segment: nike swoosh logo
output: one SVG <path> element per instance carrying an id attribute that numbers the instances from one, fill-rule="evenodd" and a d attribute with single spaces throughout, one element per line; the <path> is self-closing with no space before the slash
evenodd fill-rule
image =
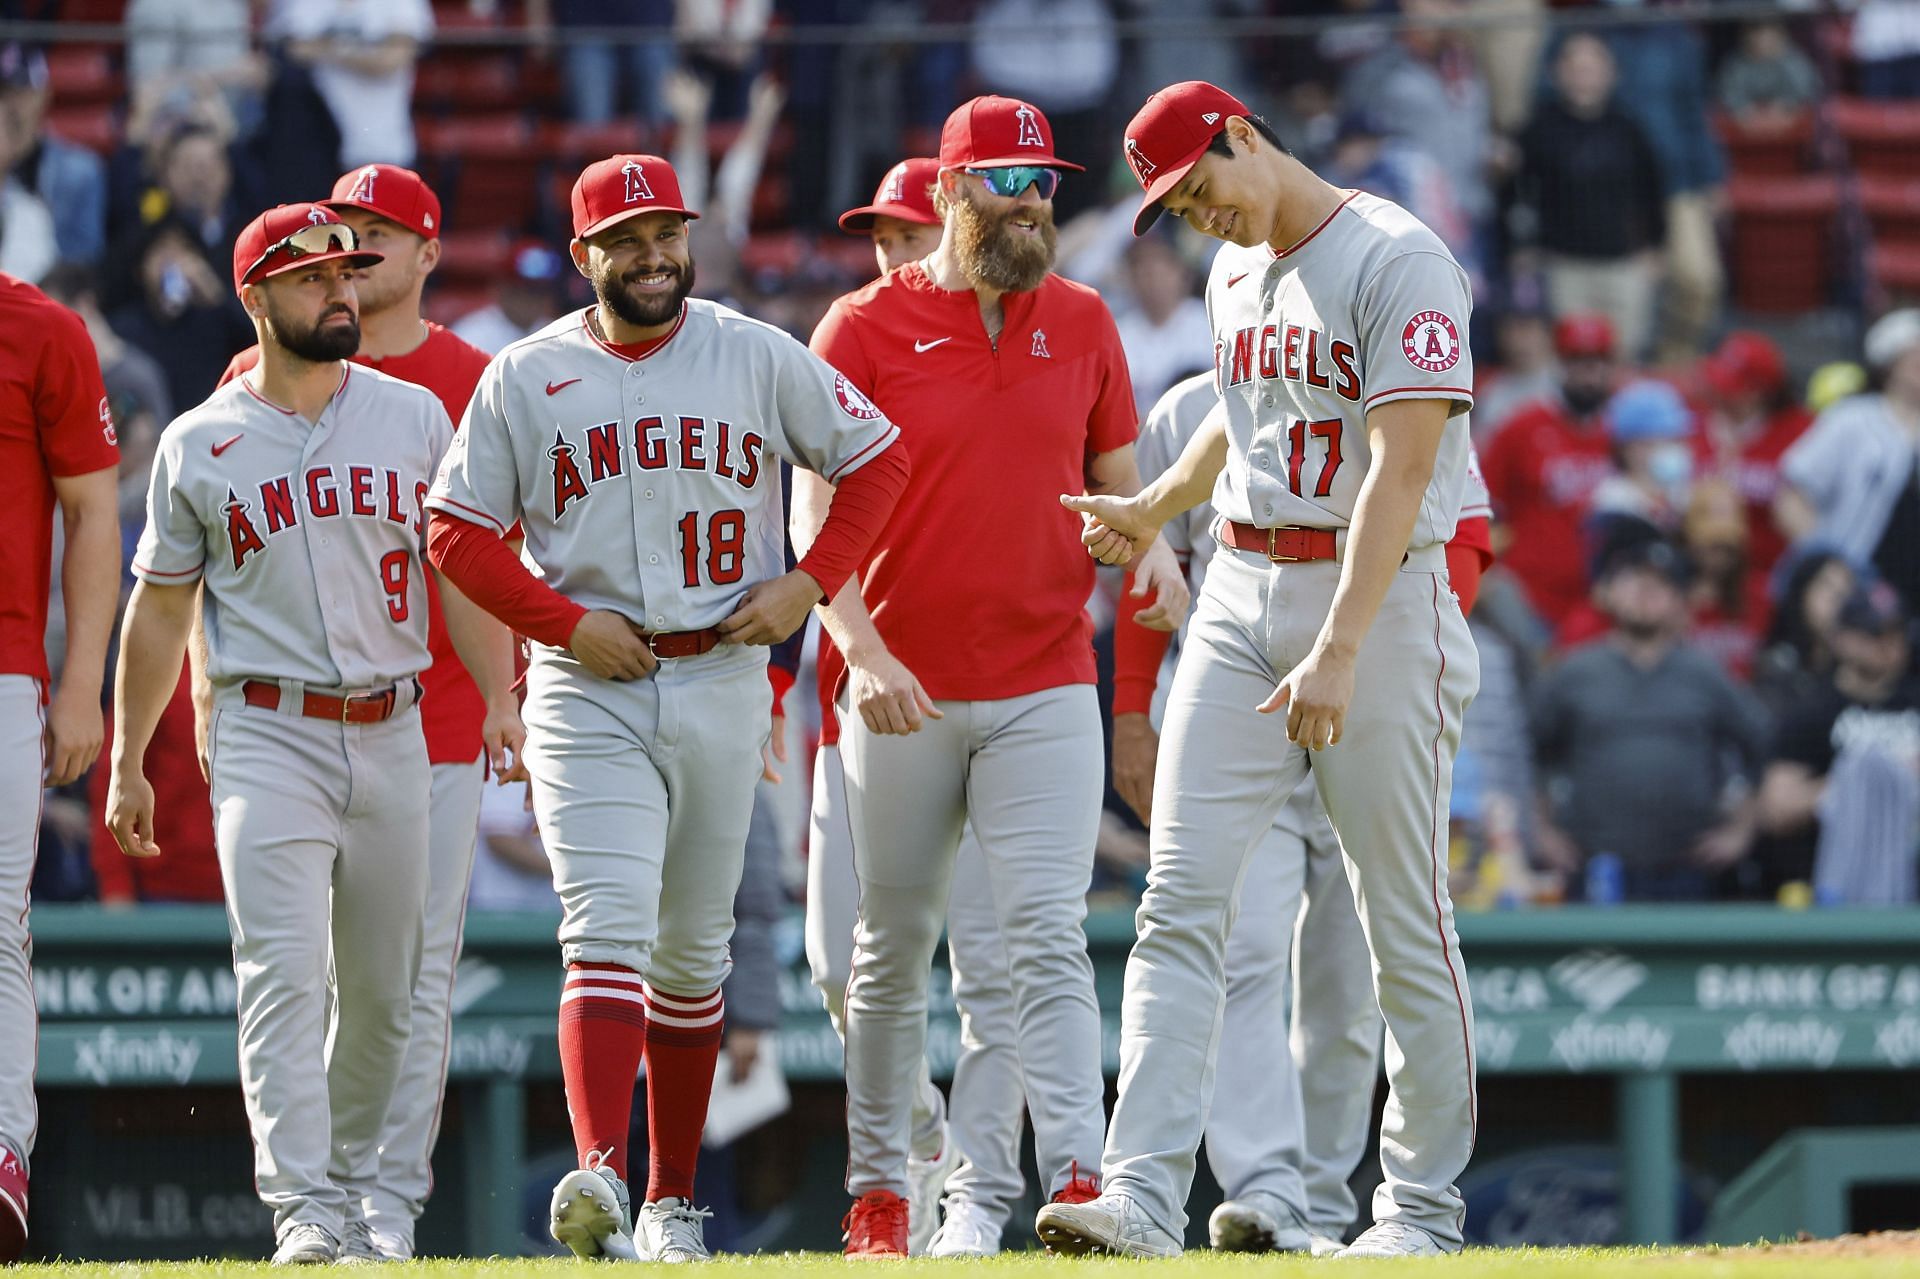
<path id="1" fill-rule="evenodd" d="M 950 336 L 924 342 L 916 340 L 914 346 L 916 353 L 923 353 L 951 340 Z"/>
<path id="2" fill-rule="evenodd" d="M 582 380 L 577 377 L 556 383 L 551 381 L 546 384 L 546 394 L 551 397 L 561 390 Z"/>
<path id="3" fill-rule="evenodd" d="M 1230 276 L 1227 281 L 1226 287 L 1231 288 L 1238 284 L 1242 280 L 1246 278 L 1247 273 L 1240 273 L 1242 274 Z"/>
<path id="4" fill-rule="evenodd" d="M 243 432 L 211 446 L 211 452 L 214 457 L 219 457 L 231 446 L 242 438 Z"/>

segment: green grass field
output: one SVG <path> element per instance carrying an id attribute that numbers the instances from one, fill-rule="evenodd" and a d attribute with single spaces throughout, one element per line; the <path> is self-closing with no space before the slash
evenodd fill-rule
<path id="1" fill-rule="evenodd" d="M 1875 1255 L 1868 1241 L 1855 1252 L 1835 1255 L 1836 1244 L 1800 1247 L 1667 1250 L 1589 1249 L 1479 1251 L 1446 1258 L 1362 1262 L 1198 1254 L 1168 1262 L 1052 1258 L 1030 1252 L 981 1261 L 913 1261 L 859 1266 L 829 1254 L 792 1254 L 725 1258 L 702 1272 L 716 1279 L 768 1279 L 775 1275 L 803 1275 L 813 1279 L 840 1279 L 872 1273 L 871 1267 L 903 1266 L 916 1279 L 970 1276 L 976 1279 L 1102 1279 L 1123 1274 L 1184 1279 L 1287 1279 L 1305 1275 L 1487 1276 L 1491 1279 L 1566 1279 L 1614 1276 L 1632 1279 L 1858 1279 L 1920 1274 L 1920 1255 L 1911 1245 Z M 288 1274 L 258 1262 L 99 1263 L 19 1266 L 9 1272 L 9 1279 L 216 1279 Z M 570 1260 L 478 1260 L 416 1262 L 398 1273 L 430 1279 L 576 1279 L 588 1272 Z"/>

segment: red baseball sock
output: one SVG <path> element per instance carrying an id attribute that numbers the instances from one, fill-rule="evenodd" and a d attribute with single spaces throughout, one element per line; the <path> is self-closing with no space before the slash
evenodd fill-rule
<path id="1" fill-rule="evenodd" d="M 583 1168 L 596 1153 L 601 1164 L 625 1180 L 628 1163 L 627 1143 L 634 1085 L 645 1046 L 647 1019 L 642 995 L 643 981 L 634 971 L 615 964 L 569 964 L 559 1012 L 558 1041 L 566 1096 L 579 1160 Z"/>
<path id="2" fill-rule="evenodd" d="M 647 1203 L 670 1197 L 691 1200 L 697 1158 L 723 1033 L 723 1003 L 719 991 L 693 997 L 668 994 L 649 986 L 646 990 L 646 1046 L 650 1163 Z"/>

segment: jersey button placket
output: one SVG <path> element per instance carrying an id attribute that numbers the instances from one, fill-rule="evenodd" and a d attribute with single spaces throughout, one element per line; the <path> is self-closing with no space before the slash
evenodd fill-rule
<path id="1" fill-rule="evenodd" d="M 308 547 L 315 598 L 322 615 L 321 638 L 337 680 L 344 681 L 346 677 L 341 663 L 331 647 L 332 632 L 326 623 L 328 618 L 338 616 L 341 605 L 338 593 L 334 591 L 342 570 L 337 561 L 338 553 L 331 551 L 331 537 L 319 531 L 320 527 L 309 509 L 301 521 Z M 320 462 L 319 455 L 335 433 L 334 410 L 340 398 L 337 393 L 310 429 L 301 448 L 300 465 L 297 474 L 301 489 L 295 501 L 304 504 L 306 497 L 305 476 Z M 348 497 L 338 488 L 345 477 L 336 473 L 334 477 L 336 502 L 344 505 Z"/>
<path id="2" fill-rule="evenodd" d="M 642 447 L 637 436 L 634 440 L 634 476 L 636 484 L 633 517 L 633 533 L 635 553 L 634 570 L 638 596 L 633 602 L 642 619 L 647 619 L 650 602 L 667 597 L 667 584 L 648 571 L 659 564 L 657 547 L 673 536 L 671 512 L 662 513 L 658 493 L 667 487 L 664 477 L 656 481 L 651 473 L 641 473 L 636 462 Z M 636 362 L 627 366 L 625 377 L 626 423 L 638 423 L 642 415 L 640 409 L 646 398 L 640 391 L 644 368 Z M 651 623 L 652 629 L 661 629 L 657 614 Z"/>

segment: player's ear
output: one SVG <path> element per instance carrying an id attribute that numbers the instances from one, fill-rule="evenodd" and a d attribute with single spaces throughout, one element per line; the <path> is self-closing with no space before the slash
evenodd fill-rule
<path id="1" fill-rule="evenodd" d="M 1243 151 L 1251 153 L 1257 150 L 1261 140 L 1257 131 L 1248 120 L 1240 116 L 1230 116 L 1226 122 L 1223 131 L 1236 151 Z"/>
<path id="2" fill-rule="evenodd" d="M 243 308 L 252 319 L 264 318 L 267 308 L 258 282 L 243 284 L 239 296 Z"/>
<path id="3" fill-rule="evenodd" d="M 582 239 L 576 238 L 570 242 L 569 247 L 570 256 L 577 271 L 582 277 L 592 279 L 589 267 L 588 248 L 586 242 Z"/>
<path id="4" fill-rule="evenodd" d="M 423 244 L 420 260 L 420 268 L 423 274 L 430 274 L 437 266 L 442 254 L 442 248 L 441 241 L 436 238 L 423 238 Z"/>

